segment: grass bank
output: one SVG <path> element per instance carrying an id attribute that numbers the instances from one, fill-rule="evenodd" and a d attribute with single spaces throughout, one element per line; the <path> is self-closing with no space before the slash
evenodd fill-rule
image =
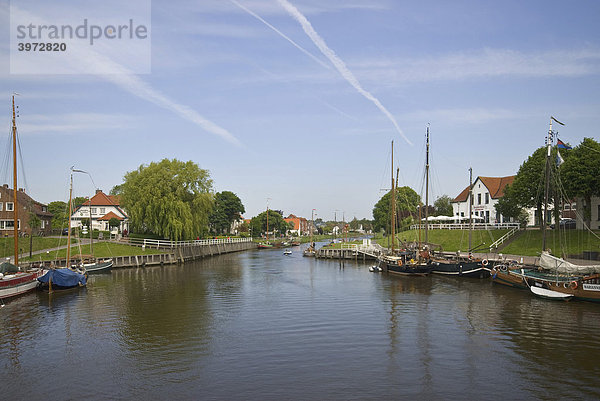
<path id="1" fill-rule="evenodd" d="M 442 246 L 444 251 L 467 251 L 469 246 L 469 230 L 446 230 L 436 229 L 434 230 L 428 230 L 428 242 Z M 508 232 L 505 228 L 500 230 L 472 230 L 471 235 L 472 238 L 471 243 L 473 248 L 485 246 L 483 244 L 489 245 Z M 419 242 L 419 234 L 418 230 L 407 230 L 397 234 L 397 238 L 402 241 L 407 242 Z M 377 243 L 387 248 L 389 241 L 387 237 L 377 238 Z M 424 242 L 424 232 L 421 230 L 421 241 Z"/>
<path id="2" fill-rule="evenodd" d="M 32 242 L 32 250 L 33 252 L 45 249 L 54 248 L 60 246 L 65 246 L 67 243 L 67 237 L 40 237 L 34 236 Z M 13 237 L 0 238 L 0 257 L 9 257 L 13 256 L 14 250 L 14 244 Z M 23 237 L 18 239 L 19 247 L 19 254 L 29 253 L 30 237 Z M 71 243 L 75 243 L 75 240 L 71 238 Z"/>
<path id="3" fill-rule="evenodd" d="M 554 255 L 561 255 L 561 248 L 568 255 L 575 255 L 580 254 L 584 251 L 600 251 L 600 240 L 586 230 L 567 230 L 561 231 L 547 230 L 547 238 L 546 247 L 551 249 Z M 537 230 L 527 230 L 517 239 L 502 250 L 502 253 L 529 256 L 538 256 L 542 248 L 542 231 Z M 595 231 L 596 235 L 600 236 L 600 231 Z"/>
<path id="4" fill-rule="evenodd" d="M 149 248 L 143 249 L 139 247 L 122 244 L 118 244 L 109 242 L 98 242 L 93 244 L 93 255 L 98 258 L 107 258 L 119 256 L 125 256 L 144 255 L 165 253 L 165 250 L 147 249 Z M 23 261 L 45 261 L 66 258 L 66 249 L 61 249 L 61 250 L 35 255 L 31 258 L 22 258 Z M 90 245 L 80 246 L 71 246 L 71 255 L 78 255 L 80 252 L 85 255 L 91 255 Z"/>

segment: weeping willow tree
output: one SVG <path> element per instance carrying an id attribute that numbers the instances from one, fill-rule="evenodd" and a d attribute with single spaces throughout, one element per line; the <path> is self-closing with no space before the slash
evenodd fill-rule
<path id="1" fill-rule="evenodd" d="M 120 189 L 121 203 L 129 215 L 131 228 L 136 232 L 143 233 L 151 233 L 173 240 L 192 239 L 207 233 L 208 229 L 208 218 L 213 206 L 212 183 L 208 170 L 202 169 L 192 161 L 184 162 L 177 160 L 164 159 L 159 162 L 153 162 L 148 165 L 141 165 L 138 169 L 125 174 L 123 183 Z"/>

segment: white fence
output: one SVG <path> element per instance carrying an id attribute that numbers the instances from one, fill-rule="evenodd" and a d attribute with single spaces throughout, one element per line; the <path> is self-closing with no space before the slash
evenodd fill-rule
<path id="1" fill-rule="evenodd" d="M 144 247 L 159 249 L 174 248 L 185 246 L 201 246 L 212 245 L 227 244 L 253 242 L 251 237 L 246 238 L 231 238 L 209 239 L 185 241 L 174 241 L 150 239 L 143 239 L 131 238 L 128 242 L 132 245 L 136 245 Z"/>
<path id="2" fill-rule="evenodd" d="M 478 230 L 507 229 L 520 229 L 520 223 L 473 223 L 472 228 Z M 469 230 L 469 223 L 436 223 L 432 224 L 428 224 L 428 228 L 433 229 L 463 230 Z M 416 224 L 409 227 L 413 230 L 419 229 L 424 230 L 425 226 L 424 224 Z"/>

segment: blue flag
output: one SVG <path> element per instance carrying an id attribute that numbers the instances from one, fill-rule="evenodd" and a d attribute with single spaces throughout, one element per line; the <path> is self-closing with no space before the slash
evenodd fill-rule
<path id="1" fill-rule="evenodd" d="M 572 149 L 572 147 L 568 144 L 566 144 L 559 139 L 557 142 L 557 147 L 560 149 Z"/>

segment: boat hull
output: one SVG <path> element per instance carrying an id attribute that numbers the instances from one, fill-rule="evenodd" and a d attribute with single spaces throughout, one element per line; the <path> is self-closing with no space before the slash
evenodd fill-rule
<path id="1" fill-rule="evenodd" d="M 484 266 L 481 261 L 444 261 L 434 260 L 432 263 L 432 273 L 435 274 L 454 276 L 483 279 L 484 278 L 490 277 L 490 270 Z"/>
<path id="2" fill-rule="evenodd" d="M 381 271 L 399 275 L 416 276 L 426 276 L 430 274 L 433 268 L 430 263 L 402 263 L 400 264 L 396 261 L 391 261 L 383 259 L 379 261 L 379 266 L 381 269 Z"/>
<path id="3" fill-rule="evenodd" d="M 98 262 L 91 264 L 84 264 L 83 266 L 85 270 L 86 273 L 91 274 L 95 274 L 110 273 L 113 265 L 113 263 L 112 259 L 106 261 Z"/>
<path id="4" fill-rule="evenodd" d="M 6 299 L 18 296 L 33 290 L 37 287 L 38 283 L 37 279 L 43 275 L 43 271 L 39 269 L 35 271 L 15 274 L 9 276 L 15 276 L 13 277 L 3 277 L 0 281 L 0 299 Z"/>

